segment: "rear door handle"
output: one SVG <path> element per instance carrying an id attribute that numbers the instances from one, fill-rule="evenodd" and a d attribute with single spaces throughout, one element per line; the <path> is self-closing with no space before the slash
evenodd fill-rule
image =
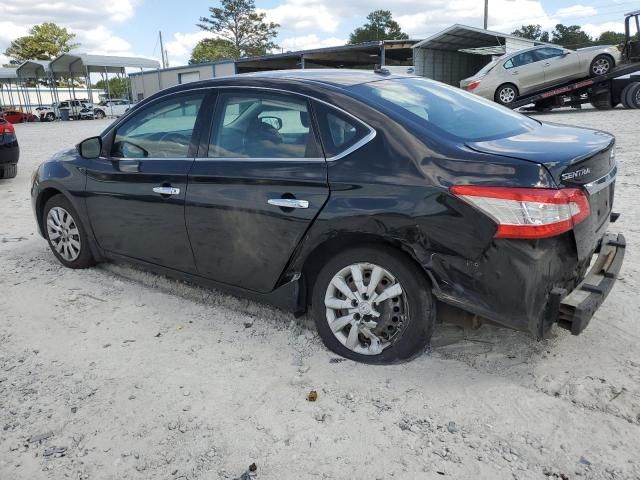
<path id="1" fill-rule="evenodd" d="M 177 195 L 180 193 L 180 189 L 178 188 L 166 186 L 162 186 L 158 187 L 154 187 L 152 192 L 162 195 Z"/>
<path id="2" fill-rule="evenodd" d="M 305 209 L 309 207 L 309 202 L 305 200 L 292 199 L 286 198 L 279 198 L 275 199 L 269 199 L 267 203 L 270 205 L 286 208 L 298 208 Z"/>

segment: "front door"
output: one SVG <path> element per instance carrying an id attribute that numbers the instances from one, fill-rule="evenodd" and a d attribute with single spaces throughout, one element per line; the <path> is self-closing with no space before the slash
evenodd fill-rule
<path id="1" fill-rule="evenodd" d="M 195 267 L 184 221 L 184 208 L 188 173 L 193 164 L 196 150 L 194 132 L 197 128 L 198 113 L 205 94 L 201 91 L 196 93 L 182 92 L 160 99 L 144 108 L 121 124 L 105 142 L 105 147 L 110 149 L 104 157 L 87 161 L 87 195 L 86 200 L 92 227 L 99 245 L 107 251 L 179 270 L 195 274 Z"/>
<path id="2" fill-rule="evenodd" d="M 553 86 L 580 76 L 580 61 L 578 56 L 570 51 L 559 48 L 551 47 L 545 47 L 537 50 L 536 53 L 543 65 L 545 76 L 545 86 Z"/>
<path id="3" fill-rule="evenodd" d="M 189 178 L 185 212 L 187 227 L 200 275 L 216 281 L 260 292 L 271 291 L 305 232 L 328 198 L 327 169 L 310 113 L 308 99 L 300 96 L 257 90 L 220 89 L 213 121 L 207 158 L 197 158 Z"/>

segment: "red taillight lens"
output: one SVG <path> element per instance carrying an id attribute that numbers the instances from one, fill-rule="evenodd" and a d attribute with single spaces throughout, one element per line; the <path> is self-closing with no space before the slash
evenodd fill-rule
<path id="1" fill-rule="evenodd" d="M 467 85 L 466 88 L 469 91 L 471 91 L 475 89 L 481 82 L 482 81 L 478 80 Z"/>
<path id="2" fill-rule="evenodd" d="M 529 188 L 494 187 L 460 185 L 449 188 L 451 193 L 477 208 L 493 219 L 498 225 L 495 238 L 510 238 L 531 239 L 551 237 L 568 231 L 588 217 L 590 213 L 590 209 L 588 199 L 584 191 L 578 188 L 549 189 Z"/>

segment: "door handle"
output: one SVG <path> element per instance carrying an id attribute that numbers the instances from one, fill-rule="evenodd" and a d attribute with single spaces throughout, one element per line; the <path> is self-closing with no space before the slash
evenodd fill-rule
<path id="1" fill-rule="evenodd" d="M 300 208 L 305 209 L 309 207 L 309 202 L 305 200 L 292 199 L 286 198 L 278 198 L 276 199 L 269 199 L 267 203 L 270 205 L 276 206 L 284 208 Z"/>
<path id="2" fill-rule="evenodd" d="M 158 187 L 154 187 L 152 192 L 162 195 L 177 195 L 180 193 L 180 189 L 178 188 L 166 186 L 162 186 Z"/>
<path id="3" fill-rule="evenodd" d="M 520 73 L 518 71 L 514 71 L 513 70 L 512 75 L 517 75 Z"/>
<path id="4" fill-rule="evenodd" d="M 550 63 L 548 62 L 543 65 L 545 66 L 550 66 Z"/>

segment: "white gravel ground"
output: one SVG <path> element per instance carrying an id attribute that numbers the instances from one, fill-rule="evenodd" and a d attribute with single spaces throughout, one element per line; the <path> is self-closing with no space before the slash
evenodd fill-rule
<path id="1" fill-rule="evenodd" d="M 238 477 L 255 461 L 258 479 L 374 479 L 378 478 L 533 479 L 547 478 L 640 479 L 640 253 L 640 194 L 639 111 L 617 110 L 609 112 L 586 111 L 541 115 L 542 120 L 606 129 L 617 135 L 620 168 L 615 209 L 624 215 L 611 228 L 626 234 L 629 246 L 621 279 L 586 331 L 577 338 L 557 329 L 551 339 L 540 343 L 521 333 L 485 326 L 474 332 L 440 325 L 431 350 L 408 364 L 386 367 L 367 366 L 340 360 L 324 348 L 314 331 L 281 311 L 144 272 L 127 266 L 103 265 L 82 272 L 63 269 L 37 234 L 29 199 L 30 172 L 50 154 L 104 129 L 106 121 L 17 125 L 22 154 L 18 178 L 0 184 L 0 479 L 213 479 Z M 319 392 L 316 403 L 305 400 L 311 388 Z M 66 447 L 50 455 L 52 447 Z"/>

